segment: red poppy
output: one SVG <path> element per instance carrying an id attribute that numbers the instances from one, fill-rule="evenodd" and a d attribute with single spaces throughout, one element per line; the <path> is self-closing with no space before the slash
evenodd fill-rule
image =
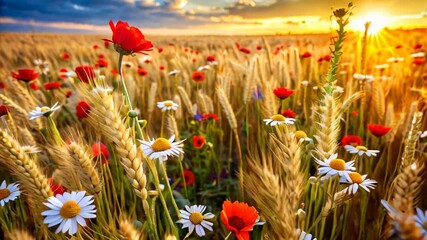
<path id="1" fill-rule="evenodd" d="M 184 52 L 188 52 L 188 48 L 186 48 L 185 47 Z"/>
<path id="2" fill-rule="evenodd" d="M 83 119 L 87 117 L 88 117 L 89 114 L 91 110 L 91 106 L 85 101 L 80 101 L 76 106 L 76 114 L 79 119 Z"/>
<path id="3" fill-rule="evenodd" d="M 425 57 L 417 57 L 413 59 L 412 63 L 416 65 L 423 65 L 426 61 Z"/>
<path id="4" fill-rule="evenodd" d="M 321 57 L 316 61 L 319 63 L 321 63 L 324 59 L 325 58 Z"/>
<path id="5" fill-rule="evenodd" d="M 346 135 L 348 136 L 344 136 L 341 140 L 341 144 L 342 146 L 351 145 L 356 147 L 362 145 L 362 139 L 360 137 L 352 135 Z"/>
<path id="6" fill-rule="evenodd" d="M 294 112 L 290 109 L 286 109 L 288 110 L 283 110 L 282 113 L 283 116 L 287 118 L 295 118 L 296 116 L 295 112 Z"/>
<path id="7" fill-rule="evenodd" d="M 414 46 L 414 50 L 418 50 L 418 49 L 422 48 L 422 44 L 417 44 Z"/>
<path id="8" fill-rule="evenodd" d="M 65 79 L 67 77 L 68 69 L 64 68 L 61 68 L 59 71 L 59 76 L 61 79 Z"/>
<path id="9" fill-rule="evenodd" d="M 96 44 L 91 47 L 94 49 L 98 49 L 100 47 Z"/>
<path id="10" fill-rule="evenodd" d="M 236 201 L 232 203 L 228 200 L 223 203 L 221 214 L 220 212 L 221 219 L 227 229 L 233 232 L 238 240 L 249 240 L 250 238 L 249 231 L 252 231 L 255 224 L 258 218 L 258 214 L 257 210 L 253 207 L 249 207 L 248 204 Z"/>
<path id="11" fill-rule="evenodd" d="M 94 65 L 98 68 L 101 68 L 108 67 L 108 62 L 104 59 L 100 58 L 102 59 L 98 59 L 96 64 Z"/>
<path id="12" fill-rule="evenodd" d="M 104 164 L 108 163 L 109 152 L 107 146 L 100 142 L 93 144 L 92 147 L 93 158 L 96 158 L 101 157 L 101 163 Z"/>
<path id="13" fill-rule="evenodd" d="M 168 45 L 170 46 L 174 46 L 176 45 L 172 42 L 169 42 Z"/>
<path id="14" fill-rule="evenodd" d="M 396 45 L 395 48 L 397 49 L 401 49 L 403 46 L 399 44 L 400 45 Z"/>
<path id="15" fill-rule="evenodd" d="M 36 91 L 40 88 L 39 87 L 35 82 L 31 82 L 29 86 L 31 86 L 29 87 L 35 91 Z"/>
<path id="16" fill-rule="evenodd" d="M 309 52 L 305 52 L 300 56 L 303 58 L 309 58 L 313 55 Z"/>
<path id="17" fill-rule="evenodd" d="M 195 58 L 193 58 L 192 61 L 194 63 L 198 60 Z"/>
<path id="18" fill-rule="evenodd" d="M 208 113 L 210 114 L 204 114 L 202 115 L 202 119 L 200 120 L 209 120 L 218 121 L 219 119 L 219 118 L 216 114 L 212 113 Z"/>
<path id="19" fill-rule="evenodd" d="M 0 105 L 0 117 L 1 117 L 8 114 L 10 111 L 10 110 L 7 106 L 3 105 Z"/>
<path id="20" fill-rule="evenodd" d="M 113 75 L 117 75 L 118 74 L 118 70 L 114 69 L 113 69 L 109 72 Z"/>
<path id="21" fill-rule="evenodd" d="M 350 114 L 351 116 L 356 117 L 358 114 L 358 112 L 354 111 L 353 110 Z"/>
<path id="22" fill-rule="evenodd" d="M 328 63 L 331 59 L 331 55 L 325 55 L 324 57 L 323 55 L 323 60 L 326 61 L 328 61 Z"/>
<path id="23" fill-rule="evenodd" d="M 70 90 L 69 89 L 66 93 L 66 97 L 68 98 L 72 95 L 72 91 Z"/>
<path id="24" fill-rule="evenodd" d="M 5 83 L 1 82 L 0 83 L 0 89 L 2 89 L 6 88 L 6 87 Z"/>
<path id="25" fill-rule="evenodd" d="M 158 68 L 161 70 L 165 70 L 165 66 L 162 65 Z"/>
<path id="26" fill-rule="evenodd" d="M 51 190 L 52 191 L 54 196 L 56 196 L 58 194 L 62 195 L 63 193 L 64 195 L 65 189 L 62 185 L 55 183 L 54 182 L 52 178 L 48 178 L 48 180 Z"/>
<path id="27" fill-rule="evenodd" d="M 79 66 L 75 68 L 75 71 L 77 76 L 80 80 L 81 81 L 85 83 L 89 83 L 89 82 L 94 80 L 95 78 L 95 74 L 94 69 L 90 66 Z"/>
<path id="28" fill-rule="evenodd" d="M 72 57 L 71 56 L 69 53 L 63 52 L 65 53 L 60 54 L 60 58 L 64 60 L 68 60 Z"/>
<path id="29" fill-rule="evenodd" d="M 163 48 L 162 47 L 158 47 L 158 53 L 159 53 L 163 52 Z"/>
<path id="30" fill-rule="evenodd" d="M 57 81 L 53 82 L 49 82 L 44 84 L 44 89 L 47 90 L 59 89 L 61 87 L 61 83 Z"/>
<path id="31" fill-rule="evenodd" d="M 273 92 L 277 97 L 281 99 L 285 99 L 294 94 L 294 90 L 288 89 L 284 87 L 281 87 L 274 89 Z"/>
<path id="32" fill-rule="evenodd" d="M 39 73 L 38 72 L 31 69 L 18 69 L 17 72 L 11 72 L 13 78 L 14 78 L 21 81 L 28 82 L 35 80 L 39 75 Z"/>
<path id="33" fill-rule="evenodd" d="M 204 136 L 196 135 L 197 136 L 193 136 L 192 139 L 194 148 L 199 149 L 203 147 L 205 143 L 205 138 Z"/>
<path id="34" fill-rule="evenodd" d="M 105 58 L 105 55 L 104 54 L 100 54 L 99 53 L 98 58 L 102 58 L 100 59 Z"/>
<path id="35" fill-rule="evenodd" d="M 183 173 L 185 182 L 185 186 L 190 186 L 194 184 L 195 180 L 195 175 L 192 171 L 188 170 L 184 170 Z M 182 186 L 184 186 L 184 183 L 181 183 L 183 184 L 179 184 Z"/>
<path id="36" fill-rule="evenodd" d="M 192 80 L 194 80 L 196 82 L 203 82 L 205 78 L 205 76 L 204 72 L 200 71 L 196 71 L 192 73 Z"/>
<path id="37" fill-rule="evenodd" d="M 377 137 L 380 137 L 388 133 L 391 129 L 391 127 L 389 127 L 377 124 L 368 124 L 367 127 L 370 132 Z"/>
<path id="38" fill-rule="evenodd" d="M 207 56 L 206 61 L 208 62 L 212 62 L 216 61 L 216 57 L 212 55 L 208 55 L 210 56 Z"/>
<path id="39" fill-rule="evenodd" d="M 144 68 L 140 67 L 138 67 L 137 71 L 140 76 L 147 76 L 148 74 L 148 73 Z"/>
<path id="40" fill-rule="evenodd" d="M 257 49 L 258 51 L 262 49 L 263 48 L 259 45 L 257 45 L 256 47 L 256 51 Z"/>
<path id="41" fill-rule="evenodd" d="M 201 52 L 198 50 L 196 50 L 195 53 L 197 55 Z"/>
<path id="42" fill-rule="evenodd" d="M 106 40 L 114 43 L 116 51 L 120 53 L 120 54 L 129 55 L 133 53 L 142 53 L 146 51 L 152 51 L 153 45 L 150 41 L 146 40 L 144 36 L 141 31 L 137 28 L 133 26 L 129 26 L 127 22 L 118 21 L 116 25 L 110 20 L 109 24 L 112 31 L 112 40 Z"/>
<path id="43" fill-rule="evenodd" d="M 109 41 L 104 41 L 104 47 L 107 48 L 109 47 Z"/>
<path id="44" fill-rule="evenodd" d="M 241 48 L 238 50 L 244 53 L 249 54 L 251 53 L 251 50 L 247 48 Z"/>
<path id="45" fill-rule="evenodd" d="M 280 51 L 281 49 L 278 47 L 274 49 L 276 50 L 272 53 L 275 55 L 277 55 Z"/>

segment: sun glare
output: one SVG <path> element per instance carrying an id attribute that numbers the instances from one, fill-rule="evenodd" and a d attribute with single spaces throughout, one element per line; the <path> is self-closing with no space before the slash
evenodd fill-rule
<path id="1" fill-rule="evenodd" d="M 368 30 L 368 34 L 371 35 L 376 34 L 385 27 L 387 26 L 389 18 L 381 14 L 377 13 L 371 13 L 369 14 L 368 14 L 364 17 L 358 19 L 354 19 L 351 24 L 350 27 L 354 30 L 361 31 L 359 32 L 364 32 L 365 30 L 365 24 L 369 22 L 370 22 L 370 25 Z"/>

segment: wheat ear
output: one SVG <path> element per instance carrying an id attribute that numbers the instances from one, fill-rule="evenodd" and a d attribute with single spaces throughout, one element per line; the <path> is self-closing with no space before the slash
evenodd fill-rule
<path id="1" fill-rule="evenodd" d="M 124 240 L 137 240 L 144 239 L 142 233 L 135 229 L 135 228 L 132 223 L 128 220 L 120 220 L 119 222 L 121 239 Z"/>
<path id="2" fill-rule="evenodd" d="M 194 111 L 192 103 L 186 91 L 183 87 L 179 86 L 178 89 L 179 94 L 187 110 L 191 117 L 192 116 L 194 115 Z"/>
<path id="3" fill-rule="evenodd" d="M 35 240 L 36 238 L 30 234 L 30 233 L 25 230 L 22 230 L 14 229 L 10 231 L 5 233 L 5 240 Z"/>

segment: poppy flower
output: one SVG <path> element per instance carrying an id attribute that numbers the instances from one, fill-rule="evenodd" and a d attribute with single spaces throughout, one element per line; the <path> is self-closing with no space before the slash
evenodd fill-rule
<path id="1" fill-rule="evenodd" d="M 98 49 L 100 47 L 96 44 L 91 47 L 94 49 Z"/>
<path id="2" fill-rule="evenodd" d="M 1 82 L 0 83 L 0 89 L 2 89 L 6 88 L 6 87 L 5 83 Z"/>
<path id="3" fill-rule="evenodd" d="M 313 55 L 309 52 L 305 52 L 300 56 L 303 58 L 309 58 Z"/>
<path id="4" fill-rule="evenodd" d="M 109 41 L 104 41 L 104 47 L 107 48 L 109 47 Z"/>
<path id="5" fill-rule="evenodd" d="M 397 45 L 396 44 L 395 49 L 401 49 L 403 47 L 400 43 L 399 45 Z"/>
<path id="6" fill-rule="evenodd" d="M 147 76 L 148 74 L 148 73 L 144 68 L 140 67 L 138 67 L 137 71 L 140 76 Z"/>
<path id="7" fill-rule="evenodd" d="M 331 59 L 331 55 L 325 55 L 324 57 L 323 55 L 323 60 L 326 61 L 328 61 L 328 63 Z"/>
<path id="8" fill-rule="evenodd" d="M 185 47 L 184 52 L 188 52 L 188 48 L 186 48 Z"/>
<path id="9" fill-rule="evenodd" d="M 207 56 L 206 61 L 208 62 L 212 62 L 216 61 L 216 57 L 212 55 L 208 55 L 210 56 Z"/>
<path id="10" fill-rule="evenodd" d="M 418 50 L 418 49 L 422 48 L 422 44 L 416 44 L 413 48 L 414 50 Z"/>
<path id="11" fill-rule="evenodd" d="M 59 89 L 61 87 L 61 83 L 57 81 L 53 82 L 49 82 L 44 84 L 44 89 L 47 90 Z"/>
<path id="12" fill-rule="evenodd" d="M 39 75 L 39 73 L 38 72 L 31 69 L 19 69 L 18 72 L 11 72 L 13 78 L 14 78 L 21 81 L 28 82 L 35 80 Z"/>
<path id="13" fill-rule="evenodd" d="M 110 19 L 109 24 L 112 31 L 112 40 L 108 40 L 104 39 L 105 40 L 114 43 L 115 50 L 121 54 L 128 55 L 135 53 L 142 53 L 146 51 L 151 51 L 154 45 L 150 41 L 146 40 L 144 36 L 141 31 L 137 28 L 133 26 L 129 26 L 127 22 L 118 21 L 116 25 Z"/>
<path id="14" fill-rule="evenodd" d="M 48 180 L 51 190 L 52 191 L 54 196 L 56 196 L 58 194 L 62 195 L 65 191 L 65 189 L 62 185 L 55 183 L 54 182 L 53 178 L 48 178 Z"/>
<path id="15" fill-rule="evenodd" d="M 118 70 L 114 69 L 113 69 L 109 72 L 113 75 L 117 75 L 118 74 Z"/>
<path id="16" fill-rule="evenodd" d="M 94 69 L 90 66 L 79 66 L 75 68 L 75 71 L 77 76 L 80 80 L 81 81 L 85 83 L 89 83 L 89 82 L 94 80 L 95 78 L 95 74 Z"/>
<path id="17" fill-rule="evenodd" d="M 391 127 L 389 127 L 377 124 L 368 124 L 367 127 L 370 132 L 377 137 L 380 137 L 388 133 L 391 129 Z"/>
<path id="18" fill-rule="evenodd" d="M 205 76 L 204 72 L 200 71 L 196 71 L 192 73 L 192 80 L 194 80 L 196 82 L 203 82 L 205 78 Z"/>
<path id="19" fill-rule="evenodd" d="M 106 57 L 105 56 L 104 54 L 100 54 L 99 53 L 98 58 L 102 59 Z"/>
<path id="20" fill-rule="evenodd" d="M 103 68 L 108 67 L 108 63 L 105 59 L 99 58 L 101 59 L 98 59 L 96 64 L 94 65 L 98 68 Z"/>
<path id="21" fill-rule="evenodd" d="M 244 53 L 249 54 L 251 53 L 251 50 L 247 48 L 240 48 L 239 50 Z"/>
<path id="22" fill-rule="evenodd" d="M 169 41 L 168 46 L 174 46 L 176 45 L 172 42 L 170 42 Z"/>
<path id="23" fill-rule="evenodd" d="M 341 140 L 341 145 L 343 146 L 350 145 L 354 146 L 358 146 L 362 145 L 362 139 L 360 137 L 352 135 L 346 135 L 348 136 L 344 136 Z"/>
<path id="24" fill-rule="evenodd" d="M 68 60 L 72 57 L 71 56 L 69 53 L 65 52 L 61 54 L 60 53 L 60 58 L 64 60 Z"/>
<path id="25" fill-rule="evenodd" d="M 256 47 L 256 51 L 257 49 L 258 51 L 262 49 L 263 48 L 259 45 L 257 45 Z"/>
<path id="26" fill-rule="evenodd" d="M 66 93 L 66 97 L 68 98 L 72 95 L 72 91 L 70 90 L 69 89 Z"/>
<path id="27" fill-rule="evenodd" d="M 201 52 L 198 50 L 196 50 L 195 53 L 197 55 Z"/>
<path id="28" fill-rule="evenodd" d="M 192 61 L 194 63 L 198 60 L 195 58 L 193 58 Z"/>
<path id="29" fill-rule="evenodd" d="M 40 88 L 39 87 L 35 82 L 31 82 L 29 86 L 31 86 L 29 87 L 35 91 L 36 91 Z"/>
<path id="30" fill-rule="evenodd" d="M 283 100 L 284 99 L 285 99 L 294 94 L 294 90 L 288 89 L 284 87 L 280 87 L 275 89 L 274 88 L 273 92 L 277 97 Z"/>
<path id="31" fill-rule="evenodd" d="M 356 111 L 352 111 L 350 114 L 351 116 L 356 117 L 358 114 L 358 112 Z"/>
<path id="32" fill-rule="evenodd" d="M 195 180 L 195 175 L 192 171 L 188 170 L 184 170 L 183 173 L 185 182 L 185 186 L 190 186 L 194 184 Z M 183 184 L 179 184 L 182 186 L 184 186 L 184 183 L 181 183 Z"/>
<path id="33" fill-rule="evenodd" d="M 101 163 L 104 164 L 108 163 L 109 152 L 107 146 L 100 142 L 99 142 L 92 145 L 92 154 L 93 158 L 97 158 L 100 157 L 102 158 Z"/>
<path id="34" fill-rule="evenodd" d="M 163 48 L 161 47 L 156 48 L 158 49 L 158 53 L 159 53 L 163 52 Z"/>
<path id="35" fill-rule="evenodd" d="M 85 101 L 80 101 L 76 106 L 76 114 L 79 119 L 83 119 L 87 117 L 88 117 L 89 114 L 91 110 L 91 106 Z"/>
<path id="36" fill-rule="evenodd" d="M 0 117 L 1 117 L 8 114 L 8 112 L 10 112 L 9 108 L 8 107 L 4 105 L 0 105 Z"/>
<path id="37" fill-rule="evenodd" d="M 248 204 L 236 201 L 232 203 L 228 200 L 223 203 L 221 214 L 220 212 L 221 219 L 227 229 L 233 232 L 238 240 L 249 240 L 250 238 L 249 231 L 252 231 L 255 224 L 258 218 L 258 214 L 257 210 L 253 207 L 249 207 Z"/>
<path id="38" fill-rule="evenodd" d="M 290 109 L 286 109 L 288 110 L 283 110 L 282 113 L 283 116 L 287 118 L 295 118 L 296 115 L 295 112 L 294 112 Z"/>
<path id="39" fill-rule="evenodd" d="M 209 120 L 218 121 L 219 119 L 219 118 L 216 114 L 212 113 L 208 113 L 210 114 L 203 114 L 202 116 L 202 120 Z"/>
<path id="40" fill-rule="evenodd" d="M 192 137 L 193 143 L 194 148 L 199 149 L 203 147 L 205 143 L 205 138 L 206 137 L 197 135 Z"/>
<path id="41" fill-rule="evenodd" d="M 324 61 L 324 59 L 325 58 L 321 57 L 317 60 L 318 63 L 322 63 L 320 62 Z"/>
<path id="42" fill-rule="evenodd" d="M 158 68 L 161 70 L 165 70 L 165 66 L 162 65 Z"/>
<path id="43" fill-rule="evenodd" d="M 422 65 L 424 64 L 426 60 L 425 57 L 417 57 L 413 59 L 412 63 L 416 65 Z"/>

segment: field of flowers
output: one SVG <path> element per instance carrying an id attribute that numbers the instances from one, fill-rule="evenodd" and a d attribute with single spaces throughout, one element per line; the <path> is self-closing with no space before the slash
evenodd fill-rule
<path id="1" fill-rule="evenodd" d="M 226 37 L 207 36 L 185 37 L 146 36 L 126 22 L 110 22 L 113 36 L 1 33 L 0 38 L 0 192 L 0 232 L 7 239 L 234 239 L 242 240 L 255 239 L 427 239 L 427 188 L 426 184 L 427 138 L 427 70 L 426 61 L 427 35 L 425 30 L 401 31 L 385 30 L 379 35 L 346 31 L 350 8 L 334 10 L 335 32 L 325 35 Z"/>

